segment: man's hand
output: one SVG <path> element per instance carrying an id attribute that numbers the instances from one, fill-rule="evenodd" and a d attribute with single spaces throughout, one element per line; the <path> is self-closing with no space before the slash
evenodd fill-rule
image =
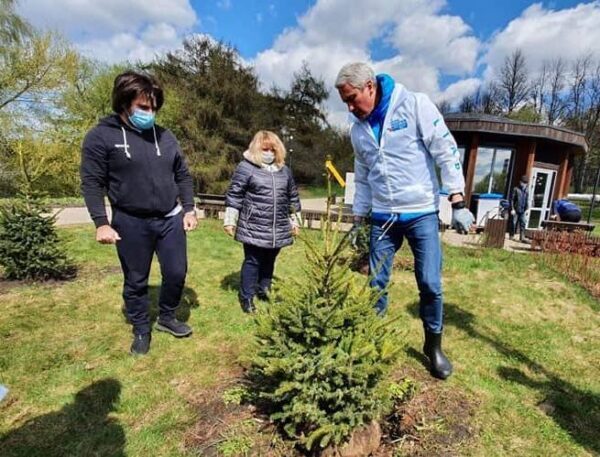
<path id="1" fill-rule="evenodd" d="M 102 244 L 116 244 L 117 241 L 121 240 L 121 238 L 117 232 L 109 225 L 102 225 L 96 229 L 96 241 Z"/>
<path id="2" fill-rule="evenodd" d="M 354 216 L 353 220 L 353 224 L 350 230 L 348 236 L 351 244 L 355 249 L 357 242 L 358 234 L 365 219 L 361 216 Z"/>
<path id="3" fill-rule="evenodd" d="M 300 233 L 300 227 L 296 225 L 293 225 L 292 228 L 292 235 L 294 236 L 298 236 Z"/>
<path id="4" fill-rule="evenodd" d="M 191 211 L 187 213 L 186 212 L 183 218 L 183 223 L 184 229 L 186 232 L 194 230 L 197 226 L 198 225 L 198 221 L 196 216 L 195 211 Z"/>
<path id="5" fill-rule="evenodd" d="M 234 236 L 234 232 L 235 228 L 233 225 L 226 225 L 228 226 L 224 226 L 224 228 L 223 228 L 226 234 L 232 237 Z"/>
<path id="6" fill-rule="evenodd" d="M 511 215 L 513 218 L 516 217 L 516 212 L 513 208 L 513 210 L 511 210 Z"/>
<path id="7" fill-rule="evenodd" d="M 460 209 L 453 209 L 452 214 L 452 226 L 458 233 L 463 234 L 468 234 L 471 229 L 474 229 L 474 223 L 475 219 L 472 213 L 466 208 L 462 208 Z"/>

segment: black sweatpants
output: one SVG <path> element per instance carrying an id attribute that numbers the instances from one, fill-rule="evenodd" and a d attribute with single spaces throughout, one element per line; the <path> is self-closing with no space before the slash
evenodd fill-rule
<path id="1" fill-rule="evenodd" d="M 127 316 L 135 334 L 143 334 L 151 331 L 149 313 L 148 280 L 153 256 L 156 251 L 160 266 L 162 279 L 159 301 L 159 319 L 164 320 L 175 318 L 175 311 L 179 304 L 182 295 L 187 269 L 186 236 L 183 226 L 183 212 L 171 217 L 156 217 L 142 218 L 130 215 L 115 209 L 111 225 L 117 231 L 121 238 L 117 243 L 117 250 L 124 276 L 123 296 Z"/>

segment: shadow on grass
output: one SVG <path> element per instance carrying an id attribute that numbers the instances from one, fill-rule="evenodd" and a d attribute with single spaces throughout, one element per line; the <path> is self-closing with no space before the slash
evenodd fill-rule
<path id="1" fill-rule="evenodd" d="M 454 304 L 445 303 L 445 325 L 453 326 L 464 331 L 473 338 L 479 340 L 488 345 L 501 354 L 508 360 L 515 360 L 527 366 L 530 370 L 543 376 L 546 380 L 539 380 L 533 379 L 518 369 L 500 366 L 497 370 L 498 374 L 506 381 L 517 383 L 540 392 L 545 398 L 538 406 L 562 428 L 569 433 L 576 442 L 587 449 L 593 454 L 600 454 L 600 433 L 598 433 L 598 424 L 600 424 L 600 395 L 589 391 L 585 391 L 564 380 L 516 348 L 495 338 L 492 332 L 488 331 L 476 322 L 476 316 Z M 418 317 L 418 302 L 410 306 L 410 312 L 413 316 Z M 407 352 L 409 356 L 421 360 L 413 354 L 421 355 L 413 350 Z"/>
<path id="2" fill-rule="evenodd" d="M 222 290 L 229 292 L 233 291 L 238 292 L 241 286 L 241 275 L 240 271 L 234 271 L 224 276 L 221 281 L 220 286 Z M 273 282 L 276 283 L 280 279 L 275 274 L 273 277 Z"/>
<path id="3" fill-rule="evenodd" d="M 186 322 L 189 320 L 192 309 L 200 308 L 199 300 L 196 291 L 189 287 L 184 287 L 180 304 L 176 311 L 176 317 L 179 321 Z M 150 285 L 148 288 L 148 293 L 150 304 L 149 308 L 150 324 L 153 325 L 157 320 L 159 312 L 158 302 L 160 294 L 160 286 Z M 124 304 L 121 309 L 124 318 L 126 322 L 129 322 Z"/>
<path id="4" fill-rule="evenodd" d="M 68 404 L 60 410 L 31 419 L 20 427 L 0 437 L 0 454 L 4 457 L 50 457 L 81 456 L 125 457 L 124 447 L 126 440 L 124 431 L 116 419 L 109 417 L 109 413 L 115 411 L 121 391 L 121 383 L 114 379 L 108 378 L 93 383 L 76 394 L 73 403 Z"/>
<path id="5" fill-rule="evenodd" d="M 235 271 L 228 274 L 222 278 L 220 285 L 223 290 L 228 291 L 239 291 L 240 285 L 240 271 Z"/>

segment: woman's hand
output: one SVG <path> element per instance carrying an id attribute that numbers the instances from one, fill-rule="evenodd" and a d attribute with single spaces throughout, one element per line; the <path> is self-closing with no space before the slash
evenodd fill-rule
<path id="1" fill-rule="evenodd" d="M 232 225 L 227 225 L 223 227 L 223 228 L 226 234 L 232 237 L 234 236 L 235 227 Z"/>

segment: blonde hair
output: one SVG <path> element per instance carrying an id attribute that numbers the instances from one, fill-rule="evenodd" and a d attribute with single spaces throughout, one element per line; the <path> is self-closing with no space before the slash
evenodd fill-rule
<path id="1" fill-rule="evenodd" d="M 251 142 L 248 149 L 252 161 L 258 164 L 262 163 L 262 155 L 263 149 L 272 149 L 274 153 L 275 157 L 274 163 L 279 167 L 281 167 L 285 164 L 286 151 L 283 143 L 277 135 L 273 132 L 265 130 L 261 130 L 256 133 Z"/>

